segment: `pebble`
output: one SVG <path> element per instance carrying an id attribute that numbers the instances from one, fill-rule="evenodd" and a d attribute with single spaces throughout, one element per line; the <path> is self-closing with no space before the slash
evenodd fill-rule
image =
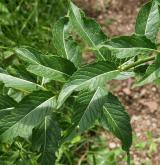
<path id="1" fill-rule="evenodd" d="M 113 149 L 117 147 L 116 143 L 112 142 L 109 143 L 109 148 Z"/>

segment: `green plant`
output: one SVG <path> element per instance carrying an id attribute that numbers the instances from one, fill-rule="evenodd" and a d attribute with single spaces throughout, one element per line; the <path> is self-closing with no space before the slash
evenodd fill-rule
<path id="1" fill-rule="evenodd" d="M 159 0 L 152 0 L 143 6 L 138 15 L 134 34 L 130 36 L 119 36 L 115 38 L 108 38 L 101 30 L 99 26 L 94 20 L 87 18 L 81 10 L 71 2 L 68 1 L 69 9 L 68 15 L 55 23 L 53 27 L 53 38 L 54 46 L 57 51 L 57 55 L 48 54 L 42 53 L 30 47 L 17 47 L 13 49 L 14 53 L 9 57 L 10 61 L 6 63 L 6 58 L 2 59 L 2 67 L 0 70 L 0 80 L 1 84 L 0 97 L 0 133 L 1 151 L 0 161 L 4 164 L 54 164 L 64 163 L 63 152 L 68 159 L 68 164 L 72 164 L 69 157 L 65 151 L 68 144 L 76 137 L 92 127 L 95 123 L 102 126 L 112 133 L 121 140 L 123 150 L 127 152 L 128 158 L 128 164 L 130 164 L 130 157 L 129 152 L 132 142 L 132 131 L 129 116 L 116 96 L 115 96 L 104 86 L 112 80 L 120 80 L 134 77 L 138 78 L 134 86 L 141 86 L 153 82 L 159 85 L 160 81 L 160 60 L 157 37 L 160 23 Z M 79 38 L 83 40 L 95 54 L 95 61 L 88 64 L 84 64 L 81 56 L 81 47 L 77 42 Z M 95 165 L 94 156 L 92 161 L 88 158 Z"/>
<path id="2" fill-rule="evenodd" d="M 67 4 L 65 0 L 26 0 L 28 1 L 22 0 L 17 0 L 11 1 L 5 0 L 1 0 L 0 3 L 0 51 L 0 55 L 4 53 L 2 52 L 9 51 L 7 50 L 16 46 L 27 45 L 33 46 L 34 48 L 38 49 L 47 53 L 51 51 L 51 52 L 55 52 L 55 50 L 52 43 L 52 27 L 54 23 L 58 18 L 63 16 L 67 13 L 67 9 L 68 9 L 66 5 Z"/>

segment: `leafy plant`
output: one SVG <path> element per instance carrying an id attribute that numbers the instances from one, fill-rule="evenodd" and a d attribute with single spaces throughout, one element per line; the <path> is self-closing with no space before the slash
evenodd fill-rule
<path id="1" fill-rule="evenodd" d="M 53 42 L 57 55 L 46 54 L 27 46 L 13 48 L 14 53 L 9 56 L 9 63 L 5 63 L 7 58 L 2 58 L 2 66 L 0 70 L 0 80 L 1 84 L 0 97 L 0 133 L 1 151 L 0 161 L 4 164 L 39 164 L 46 165 L 64 163 L 63 153 L 66 154 L 64 148 L 75 138 L 97 124 L 103 127 L 108 131 L 114 134 L 121 141 L 123 150 L 127 152 L 128 158 L 128 164 L 130 164 L 130 156 L 129 152 L 132 142 L 132 131 L 130 122 L 130 118 L 118 98 L 111 93 L 105 86 L 112 80 L 120 80 L 135 76 L 136 77 L 140 75 L 140 79 L 136 82 L 134 86 L 141 86 L 150 82 L 159 83 L 160 79 L 159 65 L 160 59 L 157 36 L 159 30 L 160 14 L 159 10 L 160 4 L 160 0 L 152 0 L 143 6 L 138 15 L 134 34 L 130 36 L 120 36 L 113 38 L 107 37 L 102 31 L 100 27 L 94 20 L 89 18 L 76 6 L 72 2 L 68 1 L 69 10 L 67 16 L 59 20 L 54 24 L 52 32 L 53 34 Z M 81 45 L 76 41 L 80 39 L 88 45 L 95 55 L 95 61 L 88 64 L 84 64 L 81 53 Z M 4 14 L 9 12 L 3 5 L 1 10 Z M 89 162 L 95 162 L 89 158 Z M 13 153 L 11 158 L 9 153 Z"/>

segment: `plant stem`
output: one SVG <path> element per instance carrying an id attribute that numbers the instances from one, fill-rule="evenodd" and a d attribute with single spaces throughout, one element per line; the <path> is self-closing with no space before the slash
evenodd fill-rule
<path id="1" fill-rule="evenodd" d="M 130 165 L 131 164 L 130 160 L 131 162 L 130 157 L 130 152 L 128 150 L 127 155 L 127 164 Z"/>
<path id="2" fill-rule="evenodd" d="M 155 59 L 155 56 L 150 56 L 150 57 L 143 59 L 137 61 L 129 65 L 123 67 L 121 66 L 119 67 L 120 71 L 126 71 L 141 64 L 143 64 L 147 62 L 152 61 Z"/>

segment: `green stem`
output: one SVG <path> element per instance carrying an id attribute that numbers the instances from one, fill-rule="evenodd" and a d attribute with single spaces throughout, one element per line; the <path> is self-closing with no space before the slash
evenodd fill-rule
<path id="1" fill-rule="evenodd" d="M 127 164 L 130 165 L 131 164 L 130 160 L 131 162 L 130 157 L 130 152 L 128 150 L 127 155 Z"/>
<path id="2" fill-rule="evenodd" d="M 9 49 L 9 47 L 1 46 L 0 45 L 0 49 Z"/>
<path id="3" fill-rule="evenodd" d="M 122 67 L 124 66 L 121 66 L 119 67 L 120 71 L 126 71 L 137 66 L 141 64 L 143 64 L 147 62 L 152 61 L 155 59 L 155 56 L 150 56 L 150 57 L 143 59 L 137 61 L 129 65 Z"/>

